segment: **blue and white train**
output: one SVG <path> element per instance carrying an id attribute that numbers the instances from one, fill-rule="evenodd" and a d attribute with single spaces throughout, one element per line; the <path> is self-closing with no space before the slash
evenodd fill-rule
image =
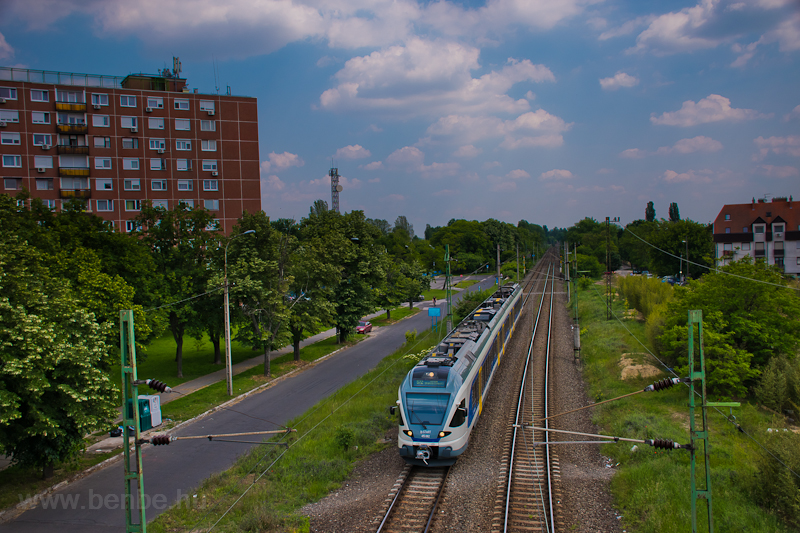
<path id="1" fill-rule="evenodd" d="M 451 465 L 466 450 L 470 434 L 480 415 L 495 372 L 509 342 L 522 309 L 522 288 L 517 284 L 508 284 L 501 287 L 466 318 L 430 353 L 411 369 L 399 388 L 399 397 L 392 411 L 399 414 L 399 454 L 410 464 L 433 466 Z"/>

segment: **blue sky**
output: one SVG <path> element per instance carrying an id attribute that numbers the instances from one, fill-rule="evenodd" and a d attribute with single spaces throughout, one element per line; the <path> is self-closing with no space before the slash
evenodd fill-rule
<path id="1" fill-rule="evenodd" d="M 710 223 L 725 203 L 747 203 L 752 197 L 800 195 L 800 3 L 796 0 L 695 1 L 545 0 L 436 1 L 384 0 L 3 0 L 0 4 L 0 64 L 34 69 L 121 75 L 171 66 L 173 56 L 180 56 L 189 86 L 209 94 L 230 85 L 233 94 L 258 97 L 263 208 L 272 217 L 304 217 L 315 198 L 330 201 L 328 172 L 332 159 L 342 177 L 341 210 L 363 209 L 368 217 L 390 220 L 405 214 L 420 235 L 426 224 L 445 225 L 450 218 L 518 220 L 565 228 L 587 215 L 596 219 L 619 216 L 623 223 L 643 217 L 647 201 L 654 201 L 658 217 L 666 217 L 669 203 L 678 202 L 682 217 Z"/>

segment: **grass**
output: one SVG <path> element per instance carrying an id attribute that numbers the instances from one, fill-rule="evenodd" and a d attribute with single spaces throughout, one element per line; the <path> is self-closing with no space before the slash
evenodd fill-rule
<path id="1" fill-rule="evenodd" d="M 468 279 L 467 280 L 463 280 L 455 284 L 455 288 L 459 288 L 464 289 L 468 288 L 475 284 L 480 282 L 478 280 Z"/>
<path id="2" fill-rule="evenodd" d="M 405 346 L 384 359 L 375 369 L 341 389 L 287 425 L 298 430 L 287 439 L 288 448 L 263 445 L 240 458 L 230 470 L 211 477 L 197 491 L 197 505 L 176 505 L 147 526 L 150 531 L 157 532 L 208 528 L 231 506 L 230 511 L 216 528 L 220 531 L 285 531 L 308 532 L 310 527 L 308 519 L 299 512 L 305 504 L 319 500 L 346 480 L 356 463 L 370 454 L 395 444 L 383 440 L 385 432 L 397 423 L 385 408 L 395 402 L 398 385 L 416 360 L 404 357 L 408 352 L 419 353 L 438 342 L 438 337 L 428 330 L 411 346 Z M 234 506 L 235 500 L 248 489 L 248 493 Z"/>
<path id="3" fill-rule="evenodd" d="M 656 451 L 643 443 L 633 452 L 631 443 L 602 445 L 602 453 L 620 464 L 610 486 L 627 531 L 675 533 L 691 530 L 690 456 L 686 450 Z M 714 521 L 718 531 L 791 531 L 773 515 L 757 506 L 752 500 L 753 478 L 759 454 L 757 447 L 716 411 L 710 408 L 708 412 Z M 627 332 L 617 320 L 605 320 L 605 301 L 594 285 L 579 293 L 583 372 L 590 396 L 596 401 L 612 398 L 638 390 L 668 374 L 647 379 L 620 380 L 620 353 L 646 351 L 635 338 L 645 341 L 644 324 L 634 320 L 624 321 L 631 333 Z M 602 433 L 631 438 L 668 438 L 680 443 L 689 443 L 688 390 L 685 386 L 677 386 L 661 392 L 649 393 L 600 406 L 594 411 L 594 422 L 600 426 Z M 744 402 L 741 407 L 733 410 L 739 423 L 758 440 L 762 440 L 768 426 L 777 422 L 771 416 Z M 698 522 L 700 532 L 705 526 L 706 509 L 702 500 L 698 504 Z M 622 315 L 622 303 L 615 299 L 614 310 L 617 315 Z M 650 363 L 660 368 L 659 363 L 651 358 Z M 697 477 L 705 476 L 701 468 Z"/>
<path id="4" fill-rule="evenodd" d="M 411 309 L 406 305 L 391 310 L 391 319 L 386 319 L 385 315 L 381 317 L 376 317 L 370 320 L 373 326 L 384 326 L 393 324 L 406 317 L 417 313 L 421 310 L 417 307 Z"/>
<path id="5" fill-rule="evenodd" d="M 432 290 L 424 291 L 422 294 L 425 300 L 432 300 L 434 297 L 438 299 L 442 299 L 446 298 L 446 291 L 442 289 L 430 289 Z"/>

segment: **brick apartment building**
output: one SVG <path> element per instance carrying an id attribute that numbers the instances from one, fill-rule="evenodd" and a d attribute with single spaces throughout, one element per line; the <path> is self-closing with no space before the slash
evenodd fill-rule
<path id="1" fill-rule="evenodd" d="M 797 276 L 800 272 L 800 221 L 799 206 L 795 206 L 791 197 L 774 197 L 770 203 L 763 199 L 754 200 L 746 204 L 725 205 L 716 218 L 713 225 L 713 238 L 719 263 L 723 265 L 746 256 L 764 259 L 768 264 L 780 266 L 785 273 Z"/>
<path id="2" fill-rule="evenodd" d="M 188 88 L 184 79 L 175 76 L 167 69 L 157 75 L 133 74 L 123 77 L 56 72 L 0 67 L 0 142 L 2 193 L 15 195 L 24 188 L 53 209 L 60 209 L 65 201 L 75 198 L 85 201 L 87 210 L 111 222 L 121 231 L 130 231 L 144 200 L 170 209 L 182 202 L 188 207 L 204 207 L 216 214 L 221 228 L 227 234 L 244 211 L 256 212 L 261 209 L 259 166 L 257 99 L 249 97 L 199 93 Z"/>

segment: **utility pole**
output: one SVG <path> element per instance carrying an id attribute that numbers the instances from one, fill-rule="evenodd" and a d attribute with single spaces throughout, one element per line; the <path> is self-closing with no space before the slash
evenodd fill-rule
<path id="1" fill-rule="evenodd" d="M 445 321 L 446 330 L 445 334 L 448 334 L 453 328 L 452 301 L 451 272 L 450 263 L 449 244 L 445 244 L 445 251 L 444 260 L 446 267 L 445 286 L 446 294 L 447 310 L 446 323 Z"/>
<path id="2" fill-rule="evenodd" d="M 120 314 L 120 341 L 123 402 L 122 409 L 124 466 L 126 533 L 146 533 L 146 521 L 144 499 L 142 456 L 140 444 L 140 421 L 138 401 L 138 392 L 133 310 L 122 310 Z M 139 509 L 134 512 L 134 493 Z M 132 455 L 130 447 L 132 437 L 134 441 L 134 449 Z M 134 522 L 134 514 L 138 514 L 138 522 Z"/>
<path id="3" fill-rule="evenodd" d="M 501 281 L 500 274 L 501 276 L 500 269 L 500 246 L 498 242 L 497 247 L 497 285 L 499 286 L 501 285 Z"/>
<path id="4" fill-rule="evenodd" d="M 568 302 L 572 301 L 571 300 L 570 283 L 570 265 L 569 256 L 568 243 L 569 242 L 565 241 L 564 250 L 564 262 L 565 270 L 564 272 L 566 285 L 568 290 Z"/>
<path id="5" fill-rule="evenodd" d="M 610 222 L 619 222 L 619 217 L 614 217 L 612 221 L 610 217 L 606 217 L 606 271 L 605 275 L 606 279 L 606 293 L 607 315 L 607 320 L 611 320 L 612 316 L 612 302 L 610 282 L 611 277 L 610 262 Z"/>
<path id="6" fill-rule="evenodd" d="M 519 245 L 517 242 L 516 248 L 516 252 L 517 272 L 517 280 L 518 284 L 521 281 L 520 278 L 519 257 Z"/>

